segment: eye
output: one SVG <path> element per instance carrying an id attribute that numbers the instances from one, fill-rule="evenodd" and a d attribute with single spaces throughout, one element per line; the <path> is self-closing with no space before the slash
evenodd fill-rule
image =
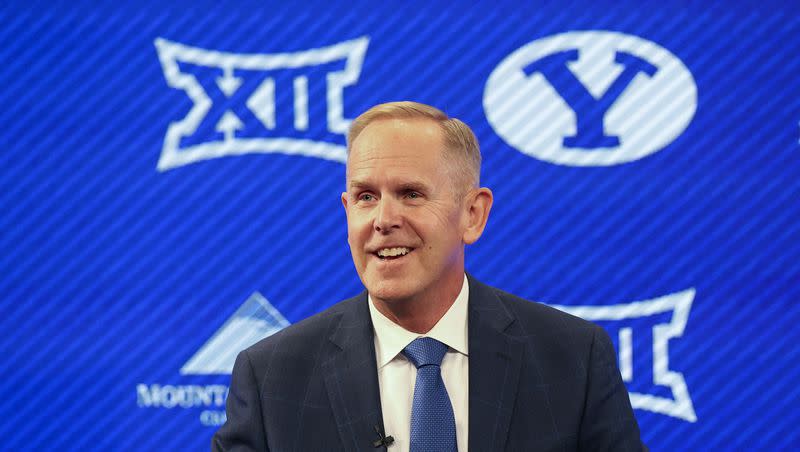
<path id="1" fill-rule="evenodd" d="M 364 193 L 360 195 L 359 194 L 358 200 L 361 201 L 365 201 L 369 202 L 374 200 L 375 199 L 373 195 L 369 193 Z"/>
<path id="2" fill-rule="evenodd" d="M 406 196 L 407 198 L 412 199 L 417 199 L 421 198 L 421 194 L 415 191 L 411 191 L 406 194 Z"/>

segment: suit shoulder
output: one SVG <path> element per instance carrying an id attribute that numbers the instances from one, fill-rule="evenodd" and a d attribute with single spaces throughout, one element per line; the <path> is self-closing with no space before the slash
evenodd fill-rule
<path id="1" fill-rule="evenodd" d="M 587 376 L 592 363 L 593 350 L 600 352 L 604 360 L 614 358 L 610 339 L 604 329 L 593 323 L 544 304 L 530 301 L 498 289 L 494 289 L 498 298 L 514 319 L 506 333 L 525 343 L 537 362 L 548 364 L 538 368 L 541 375 L 549 379 L 562 380 L 567 376 Z"/>
<path id="2" fill-rule="evenodd" d="M 252 359 L 265 358 L 277 351 L 294 355 L 301 356 L 315 348 L 320 341 L 325 340 L 335 326 L 340 320 L 342 313 L 355 308 L 355 305 L 362 301 L 360 295 L 337 303 L 323 311 L 304 319 L 281 330 L 270 336 L 263 339 L 244 350 Z"/>
<path id="3" fill-rule="evenodd" d="M 573 335 L 585 335 L 590 337 L 597 333 L 601 328 L 597 325 L 589 321 L 536 301 L 531 301 L 494 287 L 491 288 L 505 306 L 526 331 L 551 331 L 556 330 Z"/>

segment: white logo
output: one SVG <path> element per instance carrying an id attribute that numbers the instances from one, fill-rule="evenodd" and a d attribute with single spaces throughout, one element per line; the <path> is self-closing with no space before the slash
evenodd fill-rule
<path id="1" fill-rule="evenodd" d="M 237 354 L 256 342 L 277 332 L 290 324 L 259 292 L 254 292 L 182 367 L 180 371 L 181 375 L 207 375 L 201 382 L 194 378 L 191 383 L 184 382 L 174 383 L 139 383 L 136 388 L 138 407 L 145 409 L 199 409 L 199 419 L 202 425 L 217 426 L 225 422 L 226 416 L 224 409 L 229 389 L 228 384 L 221 384 L 215 374 L 230 376 Z"/>
<path id="2" fill-rule="evenodd" d="M 254 292 L 228 319 L 216 332 L 184 365 L 179 372 L 183 375 L 212 374 L 231 374 L 237 354 L 244 349 L 269 336 L 281 330 L 290 324 L 279 311 L 272 306 L 260 293 Z"/>
<path id="3" fill-rule="evenodd" d="M 251 153 L 273 153 L 298 154 L 341 162 L 346 162 L 346 148 L 342 141 L 352 120 L 343 118 L 343 88 L 358 82 L 369 38 L 363 37 L 331 46 L 290 53 L 262 54 L 236 54 L 197 48 L 159 38 L 154 42 L 169 87 L 185 91 L 194 105 L 184 118 L 169 125 L 157 170 L 162 171 L 207 159 Z"/>
<path id="4" fill-rule="evenodd" d="M 604 31 L 568 32 L 536 40 L 516 50 L 503 60 L 490 75 L 485 88 L 483 102 L 488 121 L 500 137 L 523 153 L 550 163 L 572 166 L 609 166 L 637 160 L 662 149 L 678 137 L 691 122 L 697 107 L 697 87 L 690 72 L 678 58 L 654 43 L 634 36 Z"/>
<path id="5" fill-rule="evenodd" d="M 652 382 L 641 382 L 669 388 L 672 394 L 671 398 L 635 392 L 629 392 L 631 403 L 634 408 L 646 410 L 693 422 L 697 419 L 683 374 L 669 370 L 669 340 L 682 337 L 688 318 L 695 293 L 694 288 L 649 300 L 606 306 L 551 306 L 587 320 L 601 322 L 609 333 L 617 335 L 619 365 L 623 380 L 628 383 L 635 381 L 634 368 L 634 359 L 652 359 Z M 633 343 L 635 334 L 652 336 L 652 353 L 644 352 L 640 358 L 633 353 Z M 648 325 L 648 331 L 641 331 L 641 322 L 637 334 L 634 329 L 634 321 L 672 312 L 670 323 L 655 323 Z"/>

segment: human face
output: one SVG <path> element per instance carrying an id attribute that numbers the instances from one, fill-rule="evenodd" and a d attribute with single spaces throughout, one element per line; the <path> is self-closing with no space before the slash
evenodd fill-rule
<path id="1" fill-rule="evenodd" d="M 449 303 L 454 299 L 462 285 L 464 270 L 464 235 L 468 220 L 468 211 L 455 189 L 453 171 L 448 169 L 441 130 L 435 122 L 425 119 L 382 119 L 369 124 L 352 143 L 347 166 L 347 192 L 342 194 L 348 225 L 348 239 L 354 263 L 360 278 L 374 300 L 385 303 L 412 301 Z"/>

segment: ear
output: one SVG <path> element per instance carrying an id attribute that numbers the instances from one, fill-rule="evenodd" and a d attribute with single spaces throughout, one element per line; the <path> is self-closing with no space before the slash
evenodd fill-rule
<path id="1" fill-rule="evenodd" d="M 350 243 L 349 224 L 349 211 L 348 207 L 349 197 L 347 192 L 343 192 L 341 195 L 341 200 L 345 211 L 347 222 L 347 240 L 348 244 Z"/>
<path id="2" fill-rule="evenodd" d="M 483 187 L 482 188 L 474 189 L 469 192 L 465 200 L 466 218 L 467 223 L 462 238 L 464 243 L 469 245 L 477 241 L 480 237 L 487 223 L 489 214 L 493 203 L 493 193 L 489 188 Z"/>
<path id="3" fill-rule="evenodd" d="M 346 215 L 349 216 L 348 202 L 349 200 L 348 193 L 346 192 L 342 192 L 341 197 L 341 199 Z"/>

